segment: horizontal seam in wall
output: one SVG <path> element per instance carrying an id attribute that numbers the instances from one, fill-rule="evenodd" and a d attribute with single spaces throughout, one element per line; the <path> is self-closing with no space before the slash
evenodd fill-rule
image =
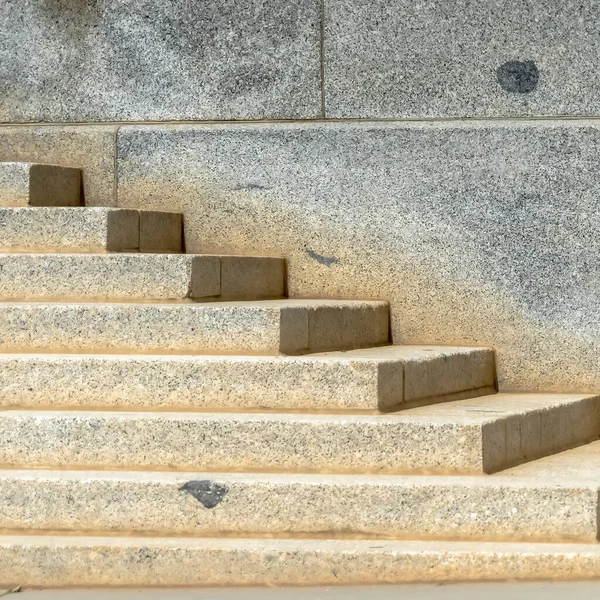
<path id="1" fill-rule="evenodd" d="M 274 119 L 240 120 L 170 120 L 158 121 L 154 120 L 138 121 L 90 121 L 86 122 L 66 121 L 44 122 L 0 122 L 0 128 L 17 127 L 108 127 L 160 125 L 229 125 L 298 124 L 374 123 L 372 124 L 385 123 L 399 124 L 410 123 L 465 123 L 542 122 L 564 121 L 595 122 L 600 121 L 600 115 L 596 116 L 535 116 L 519 117 L 515 116 L 507 117 L 460 117 L 426 118 L 325 118 L 303 119 Z"/>

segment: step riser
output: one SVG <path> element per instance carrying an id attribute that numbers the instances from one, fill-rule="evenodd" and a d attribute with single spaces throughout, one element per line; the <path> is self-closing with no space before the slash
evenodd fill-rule
<path id="1" fill-rule="evenodd" d="M 116 539 L 99 538 L 95 541 L 75 538 L 5 538 L 0 538 L 0 560 L 3 581 L 28 586 L 54 587 L 69 586 L 138 586 L 289 585 L 344 585 L 477 580 L 570 580 L 595 578 L 600 570 L 600 553 L 595 546 L 536 545 L 456 543 L 441 547 L 440 543 L 398 542 L 313 542 L 289 541 L 212 540 L 201 543 L 190 540 Z"/>
<path id="2" fill-rule="evenodd" d="M 419 362 L 383 360 L 334 360 L 305 357 L 141 357 L 0 355 L 0 406 L 43 407 L 119 408 L 136 410 L 163 408 L 188 410 L 253 409 L 369 410 L 392 408 L 424 397 L 433 402 L 446 395 L 469 391 L 474 395 L 486 391 L 493 391 L 493 351 L 473 350 L 428 361 L 425 367 Z M 443 375 L 435 379 L 423 377 L 423 369 L 431 373 L 438 364 Z"/>
<path id="3" fill-rule="evenodd" d="M 90 207 L 66 208 L 57 207 L 15 208 L 0 208 L 0 251 L 7 252 L 154 252 L 181 253 L 183 248 L 182 215 L 178 213 Z"/>
<path id="4" fill-rule="evenodd" d="M 288 303 L 282 302 L 250 304 L 39 304 L 0 304 L 0 330 L 3 334 L 0 344 L 0 352 L 107 352 L 162 353 L 166 352 L 197 353 L 223 352 L 236 353 L 297 353 L 313 350 L 345 349 L 385 344 L 388 339 L 388 307 L 386 303 L 341 302 L 337 303 Z"/>
<path id="5" fill-rule="evenodd" d="M 56 166 L 27 163 L 0 163 L 0 206 L 79 206 L 81 202 L 81 171 L 77 169 Z"/>
<path id="6" fill-rule="evenodd" d="M 334 538 L 380 538 L 501 541 L 595 542 L 597 538 L 598 489 L 584 486 L 519 485 L 509 481 L 483 482 L 454 482 L 446 478 L 405 478 L 394 483 L 387 478 L 362 483 L 358 478 L 305 476 L 303 481 L 296 476 L 252 476 L 198 473 L 188 475 L 144 474 L 114 475 L 106 478 L 99 474 L 73 472 L 51 475 L 27 472 L 22 474 L 6 472 L 0 475 L 0 529 L 108 532 L 150 532 L 156 535 L 189 535 L 215 537 L 222 535 L 300 536 Z"/>
<path id="7" fill-rule="evenodd" d="M 256 300 L 283 297 L 285 285 L 285 265 L 283 259 L 271 258 L 201 256 L 175 254 L 78 254 L 0 254 L 0 301 L 72 301 L 167 300 L 217 298 L 235 299 Z"/>
<path id="8" fill-rule="evenodd" d="M 593 397 L 553 409 L 475 422 L 453 419 L 412 418 L 401 413 L 395 416 L 270 415 L 266 414 L 248 415 L 200 413 L 122 413 L 5 411 L 0 417 L 0 465 L 51 466 L 131 469 L 180 470 L 360 473 L 442 472 L 473 474 L 495 471 L 587 441 L 598 436 L 598 397 Z"/>

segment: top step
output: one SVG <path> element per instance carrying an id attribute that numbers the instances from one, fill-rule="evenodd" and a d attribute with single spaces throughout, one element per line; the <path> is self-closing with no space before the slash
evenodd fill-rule
<path id="1" fill-rule="evenodd" d="M 80 169 L 49 165 L 19 162 L 0 163 L 0 206 L 78 206 L 82 205 L 81 190 L 82 178 Z"/>

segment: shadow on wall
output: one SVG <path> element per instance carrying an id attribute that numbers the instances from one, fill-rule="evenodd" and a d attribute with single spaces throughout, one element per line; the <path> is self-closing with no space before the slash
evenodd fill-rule
<path id="1" fill-rule="evenodd" d="M 600 137 L 600 129 L 570 123 L 555 129 L 533 124 L 460 127 L 415 125 L 213 126 L 145 128 L 122 128 L 118 144 L 118 205 L 181 210 L 185 213 L 187 247 L 190 252 L 233 252 L 283 255 L 289 260 L 290 295 L 311 297 L 377 298 L 391 301 L 393 342 L 492 345 L 498 350 L 498 372 L 501 389 L 576 391 L 600 388 L 600 297 L 596 290 L 600 269 L 593 257 L 598 253 L 600 224 L 595 163 Z"/>

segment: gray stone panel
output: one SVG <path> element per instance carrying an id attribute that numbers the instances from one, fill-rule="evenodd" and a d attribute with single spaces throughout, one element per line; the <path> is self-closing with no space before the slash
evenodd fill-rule
<path id="1" fill-rule="evenodd" d="M 320 86 L 320 49 L 319 4 L 317 0 L 246 0 L 174 0 L 167 2 L 152 0 L 85 2 L 78 0 L 8 0 L 0 4 L 0 18 L 3 34 L 0 44 L 0 122 L 69 121 L 299 118 L 319 116 L 321 109 Z"/>
<path id="2" fill-rule="evenodd" d="M 593 122 L 570 121 L 557 123 L 425 124 L 352 124 L 123 127 L 118 139 L 119 206 L 184 211 L 187 249 L 191 252 L 278 254 L 288 258 L 290 296 L 375 298 L 391 300 L 393 343 L 490 345 L 497 349 L 499 382 L 503 389 L 596 390 L 600 387 L 600 218 L 600 126 Z"/>
<path id="3" fill-rule="evenodd" d="M 470 0 L 375 0 L 368 2 L 353 0 L 325 0 L 325 71 L 327 115 L 333 117 L 428 117 L 558 115 L 586 116 L 600 114 L 600 36 L 599 3 L 594 0 L 578 2 L 555 0 L 474 1 Z"/>
<path id="4" fill-rule="evenodd" d="M 115 140 L 116 128 L 108 126 L 15 126 L 11 127 L 0 127 L 0 162 L 33 162 L 51 164 L 82 169 L 85 204 L 89 206 L 110 206 L 115 204 L 115 176 L 114 172 L 115 154 Z M 7 7 L 0 3 L 0 13 Z M 0 105 L 6 98 L 0 95 Z"/>

